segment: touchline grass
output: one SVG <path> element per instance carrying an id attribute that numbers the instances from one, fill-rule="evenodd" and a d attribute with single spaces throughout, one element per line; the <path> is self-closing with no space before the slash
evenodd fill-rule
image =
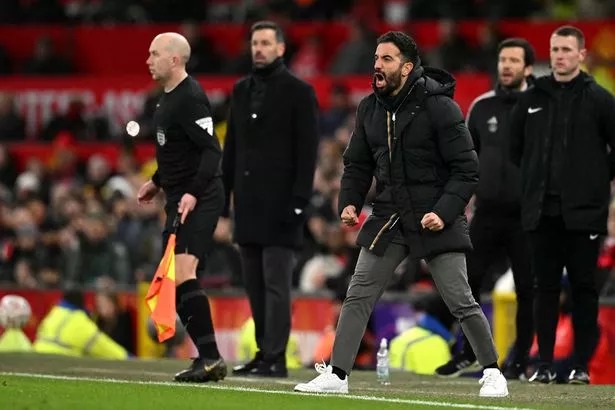
<path id="1" fill-rule="evenodd" d="M 478 397 L 479 384 L 476 378 L 443 379 L 393 372 L 391 386 L 377 385 L 375 372 L 353 372 L 350 377 L 350 394 L 345 396 L 306 395 L 292 392 L 295 383 L 306 381 L 316 376 L 314 369 L 291 370 L 289 379 L 262 379 L 229 377 L 220 383 L 193 384 L 178 384 L 170 382 L 174 373 L 187 365 L 187 361 L 167 360 L 146 360 L 112 361 L 29 354 L 0 354 L 0 409 L 157 409 L 277 409 L 311 409 L 324 408 L 328 410 L 345 409 L 417 409 L 460 408 L 490 410 L 502 410 L 510 408 L 529 409 L 576 409 L 615 408 L 615 386 L 532 385 L 519 382 L 509 382 L 510 398 L 484 399 Z"/>

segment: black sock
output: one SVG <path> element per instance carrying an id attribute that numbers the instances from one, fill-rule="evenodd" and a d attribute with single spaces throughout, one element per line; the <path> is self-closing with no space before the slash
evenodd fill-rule
<path id="1" fill-rule="evenodd" d="M 345 379 L 347 374 L 345 371 L 338 367 L 334 366 L 332 366 L 332 373 L 336 375 L 342 380 L 344 380 Z"/>
<path id="2" fill-rule="evenodd" d="M 208 298 L 196 279 L 191 279 L 179 285 L 176 289 L 176 299 L 177 311 L 180 318 L 197 349 L 201 358 L 218 359 L 220 355 L 217 347 Z"/>
<path id="3" fill-rule="evenodd" d="M 499 369 L 499 367 L 497 363 L 498 362 L 494 362 L 488 365 L 484 366 L 484 368 L 492 368 Z"/>

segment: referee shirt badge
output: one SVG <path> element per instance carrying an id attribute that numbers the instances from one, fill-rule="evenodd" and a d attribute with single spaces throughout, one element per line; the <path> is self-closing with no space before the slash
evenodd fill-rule
<path id="1" fill-rule="evenodd" d="M 157 141 L 160 146 L 164 146 L 166 142 L 166 137 L 163 129 L 159 128 L 158 127 L 156 135 Z"/>

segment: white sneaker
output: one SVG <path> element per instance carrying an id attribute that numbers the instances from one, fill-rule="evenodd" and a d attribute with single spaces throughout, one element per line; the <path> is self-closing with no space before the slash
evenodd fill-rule
<path id="1" fill-rule="evenodd" d="M 336 375 L 332 373 L 332 366 L 327 366 L 323 363 L 315 363 L 315 368 L 319 375 L 307 383 L 302 383 L 298 384 L 294 387 L 294 391 L 312 393 L 323 393 L 348 394 L 348 375 L 342 380 Z"/>
<path id="2" fill-rule="evenodd" d="M 483 372 L 483 376 L 479 382 L 482 386 L 480 390 L 479 397 L 507 397 L 508 395 L 507 381 L 499 369 L 493 368 L 486 368 Z"/>

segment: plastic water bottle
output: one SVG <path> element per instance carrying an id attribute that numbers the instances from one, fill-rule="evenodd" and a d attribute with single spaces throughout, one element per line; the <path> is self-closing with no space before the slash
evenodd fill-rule
<path id="1" fill-rule="evenodd" d="M 379 349 L 377 353 L 377 365 L 376 369 L 378 382 L 382 385 L 390 385 L 389 359 L 389 354 L 387 342 L 386 338 L 382 338 L 381 340 Z"/>

